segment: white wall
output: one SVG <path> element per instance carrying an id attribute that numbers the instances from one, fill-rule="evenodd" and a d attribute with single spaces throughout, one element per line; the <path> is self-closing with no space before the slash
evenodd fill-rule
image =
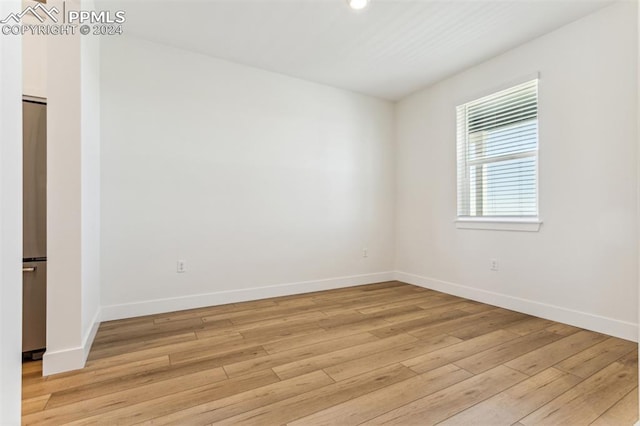
<path id="1" fill-rule="evenodd" d="M 23 50 L 23 94 L 46 99 L 47 73 L 46 75 L 47 53 L 47 41 L 48 37 L 44 35 L 33 35 L 28 31 L 22 36 Z M 28 14 L 21 19 L 25 24 L 36 25 L 41 23 L 32 15 Z M 38 3 L 32 0 L 22 0 L 23 7 L 30 5 L 32 6 Z"/>
<path id="2" fill-rule="evenodd" d="M 47 198 L 48 265 L 47 284 L 47 351 L 44 357 L 43 367 L 45 375 L 61 370 L 76 369 L 81 357 L 77 355 L 71 360 L 66 360 L 68 353 L 79 353 L 81 330 L 81 274 L 82 270 L 81 253 L 81 185 L 80 88 L 79 36 L 58 36 L 48 38 L 48 104 L 47 117 L 48 121 Z"/>
<path id="3" fill-rule="evenodd" d="M 394 136 L 392 104 L 372 98 L 239 65 L 129 37 L 105 38 L 102 47 L 102 287 L 103 319 L 229 302 L 388 279 L 393 268 Z M 176 260 L 186 260 L 187 273 L 176 274 Z M 362 258 L 363 248 L 368 248 L 368 258 Z"/>
<path id="4" fill-rule="evenodd" d="M 100 296 L 100 154 L 100 36 L 86 35 L 81 37 L 80 55 L 81 91 L 81 178 L 82 220 L 81 224 L 82 264 L 81 280 L 82 284 L 82 345 L 85 351 L 89 350 L 99 324 Z M 93 1 L 82 0 L 82 10 L 90 10 L 94 9 Z"/>
<path id="5" fill-rule="evenodd" d="M 426 89 L 400 102 L 397 109 L 398 170 L 397 191 L 397 267 L 400 279 L 628 338 L 637 340 L 638 278 L 637 79 L 636 4 L 628 2 L 611 6 Z M 544 223 L 539 233 L 468 230 L 456 230 L 456 163 L 455 106 L 489 90 L 534 72 L 541 73 L 539 108 L 540 113 L 539 198 L 540 216 Z M 489 270 L 489 258 L 498 258 L 500 270 L 496 273 Z"/>
<path id="6" fill-rule="evenodd" d="M 22 259 L 22 121 L 21 93 L 22 81 L 21 37 L 1 36 L 0 41 L 0 137 L 0 343 L 0 425 L 20 425 L 21 403 L 22 279 L 21 269 Z M 19 0 L 0 1 L 0 16 L 21 11 Z"/>
<path id="7" fill-rule="evenodd" d="M 99 161 L 100 140 L 99 121 L 99 50 L 95 51 L 97 40 L 78 35 L 48 37 L 47 91 L 48 103 L 48 218 L 47 333 L 47 351 L 44 356 L 43 373 L 47 375 L 83 367 L 98 325 L 100 260 Z M 86 4 L 67 1 L 67 7 L 87 9 Z M 47 5 L 56 5 L 62 10 L 61 0 L 52 0 Z"/>

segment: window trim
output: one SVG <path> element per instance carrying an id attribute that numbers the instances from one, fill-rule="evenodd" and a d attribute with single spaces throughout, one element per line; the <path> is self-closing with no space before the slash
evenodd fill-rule
<path id="1" fill-rule="evenodd" d="M 534 232 L 539 232 L 543 222 L 540 218 L 540 181 L 539 177 L 540 169 L 540 146 L 538 141 L 536 152 L 536 190 L 537 216 L 531 216 L 516 217 L 504 216 L 458 216 L 458 207 L 456 206 L 455 224 L 457 229 L 480 230 L 515 231 Z M 485 89 L 456 103 L 456 105 L 461 105 L 469 103 L 473 101 L 527 82 L 533 80 L 538 80 L 538 93 L 540 93 L 540 88 L 541 76 L 539 71 L 538 71 L 496 86 L 490 89 Z M 541 115 L 539 97 L 538 99 L 538 136 L 540 131 L 540 117 Z M 458 185 L 458 180 L 456 176 L 456 189 Z M 456 140 L 456 152 L 457 150 L 457 138 Z"/>
<path id="2" fill-rule="evenodd" d="M 519 217 L 459 217 L 455 220 L 456 228 L 459 229 L 484 230 L 513 231 L 534 232 L 539 231 L 543 222 L 537 217 L 529 217 L 525 218 Z"/>

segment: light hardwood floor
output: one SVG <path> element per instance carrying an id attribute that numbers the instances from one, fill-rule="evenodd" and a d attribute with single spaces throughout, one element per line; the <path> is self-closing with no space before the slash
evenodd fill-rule
<path id="1" fill-rule="evenodd" d="M 635 343 L 397 282 L 384 283 L 102 323 L 85 369 L 42 378 L 40 362 L 23 364 L 23 424 L 166 424 L 345 425 L 390 423 L 412 425 L 632 425 L 637 419 L 638 406 L 637 347 Z"/>

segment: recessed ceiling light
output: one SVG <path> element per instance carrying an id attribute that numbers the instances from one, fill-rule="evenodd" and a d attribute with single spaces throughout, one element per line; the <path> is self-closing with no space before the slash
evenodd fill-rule
<path id="1" fill-rule="evenodd" d="M 348 5 L 353 9 L 356 10 L 361 10 L 367 7 L 369 3 L 369 0 L 347 0 Z"/>

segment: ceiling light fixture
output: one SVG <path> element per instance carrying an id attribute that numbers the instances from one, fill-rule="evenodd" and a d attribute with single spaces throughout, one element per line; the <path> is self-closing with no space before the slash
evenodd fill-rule
<path id="1" fill-rule="evenodd" d="M 367 7 L 369 3 L 369 0 L 347 0 L 348 5 L 353 9 L 356 10 L 361 10 Z"/>

